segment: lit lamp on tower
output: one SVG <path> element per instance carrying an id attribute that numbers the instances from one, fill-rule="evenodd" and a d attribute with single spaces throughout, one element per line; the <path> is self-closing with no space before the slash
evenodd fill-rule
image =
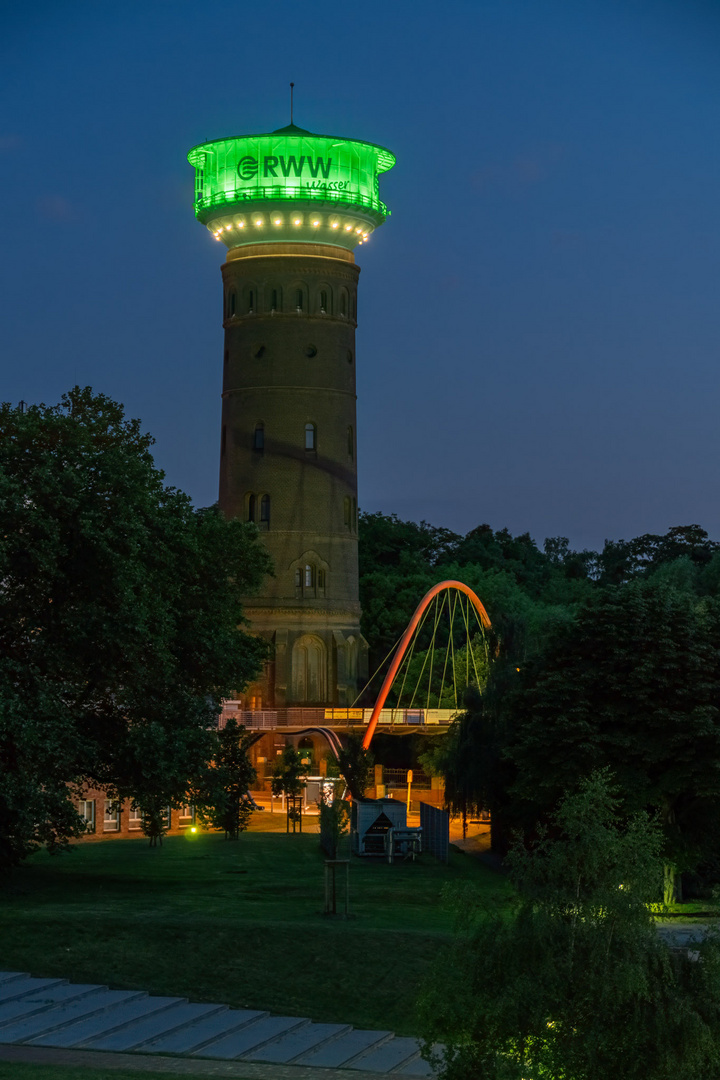
<path id="1" fill-rule="evenodd" d="M 390 213 L 379 198 L 379 174 L 393 167 L 396 158 L 386 149 L 370 143 L 313 134 L 292 124 L 273 133 L 216 140 L 194 147 L 187 157 L 195 169 L 195 215 L 229 251 L 222 269 L 224 349 L 219 501 L 224 514 L 255 523 L 273 560 L 275 575 L 245 606 L 253 630 L 272 643 L 272 657 L 263 679 L 247 690 L 245 708 L 276 708 L 288 705 L 351 704 L 367 668 L 367 646 L 361 635 L 358 587 L 355 335 L 359 270 L 353 252 Z"/>

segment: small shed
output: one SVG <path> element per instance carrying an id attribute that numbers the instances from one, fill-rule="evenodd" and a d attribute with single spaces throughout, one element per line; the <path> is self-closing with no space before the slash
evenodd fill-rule
<path id="1" fill-rule="evenodd" d="M 351 818 L 351 840 L 353 853 L 359 855 L 386 855 L 386 835 L 389 829 L 405 829 L 407 825 L 407 809 L 405 803 L 394 799 L 383 798 L 374 800 L 365 799 L 353 800 Z"/>

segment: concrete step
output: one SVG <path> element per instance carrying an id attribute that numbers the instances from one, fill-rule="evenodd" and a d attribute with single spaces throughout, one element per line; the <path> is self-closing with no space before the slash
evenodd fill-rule
<path id="1" fill-rule="evenodd" d="M 223 1036 L 235 1031 L 257 1020 L 267 1017 L 269 1013 L 255 1010 L 233 1010 L 223 1007 L 223 1011 L 204 1018 L 188 1027 L 153 1040 L 143 1045 L 142 1049 L 144 1053 L 184 1054 L 199 1050 Z"/>
<path id="2" fill-rule="evenodd" d="M 0 984 L 0 1003 L 14 1000 L 32 994 L 39 994 L 52 988 L 67 983 L 67 980 L 33 978 L 25 976 L 20 978 Z"/>
<path id="3" fill-rule="evenodd" d="M 334 1024 L 316 1024 L 310 1023 L 300 1029 L 296 1029 L 274 1040 L 259 1050 L 245 1056 L 245 1060 L 281 1064 L 289 1063 L 302 1054 L 315 1050 L 344 1034 L 349 1033 L 352 1029 L 350 1025 Z"/>
<path id="4" fill-rule="evenodd" d="M 396 1037 L 378 1047 L 370 1050 L 356 1058 L 352 1063 L 353 1068 L 371 1072 L 386 1073 L 419 1059 L 420 1045 L 418 1039 L 403 1037 Z"/>
<path id="5" fill-rule="evenodd" d="M 349 1033 L 315 1050 L 301 1055 L 292 1063 L 318 1067 L 341 1067 L 369 1049 L 378 1047 L 394 1037 L 391 1031 L 373 1031 L 352 1029 Z"/>
<path id="6" fill-rule="evenodd" d="M 3 1032 L 6 1025 L 15 1023 L 21 1018 L 28 1017 L 38 1013 L 44 1013 L 57 1006 L 83 1000 L 93 992 L 98 992 L 107 988 L 97 985 L 89 985 L 71 984 L 63 981 L 47 989 L 30 993 L 22 997 L 0 1003 L 0 1041 L 4 1039 Z M 13 1041 L 6 1037 L 4 1041 Z"/>
<path id="7" fill-rule="evenodd" d="M 142 1018 L 112 1033 L 99 1036 L 84 1043 L 84 1049 L 124 1051 L 135 1049 L 157 1038 L 174 1033 L 197 1020 L 219 1011 L 223 1007 L 218 1005 L 181 1003 L 173 1007 Z M 146 999 L 152 1003 L 153 998 Z"/>
<path id="8" fill-rule="evenodd" d="M 421 1058 L 417 1058 L 396 1070 L 393 1071 L 393 1075 L 409 1078 L 433 1078 L 435 1074 L 431 1066 L 426 1061 Z"/>
<path id="9" fill-rule="evenodd" d="M 102 987 L 97 987 L 94 992 L 27 1016 L 19 1017 L 12 1022 L 4 1024 L 0 1027 L 0 1041 L 11 1042 L 23 1042 L 54 1031 L 78 1020 L 101 1013 L 125 1002 L 141 996 L 139 992 L 111 991 Z"/>
<path id="10" fill-rule="evenodd" d="M 234 1059 L 249 1055 L 283 1034 L 309 1024 L 309 1020 L 305 1018 L 274 1016 L 268 1016 L 242 1028 L 235 1032 L 211 1043 L 195 1053 L 196 1056 L 226 1059 Z"/>
<path id="11" fill-rule="evenodd" d="M 273 1016 L 261 1010 L 231 1009 L 221 1004 L 192 1004 L 186 998 L 151 996 L 141 991 L 117 991 L 95 984 L 71 984 L 67 980 L 34 978 L 22 972 L 0 972 L 0 1043 L 119 1052 L 138 1051 L 144 1054 L 190 1055 L 202 1058 L 324 1068 L 345 1068 L 422 1080 L 433 1077 L 432 1069 L 420 1058 L 419 1040 L 395 1036 L 389 1031 L 354 1030 L 350 1025 L 315 1023 L 304 1017 Z"/>
<path id="12" fill-rule="evenodd" d="M 107 1012 L 74 1023 L 56 1031 L 32 1040 L 31 1045 L 63 1047 L 78 1047 L 99 1036 L 116 1031 L 137 1020 L 172 1007 L 177 1004 L 184 1003 L 185 999 L 168 997 L 151 997 L 143 996 L 122 1004 Z"/>

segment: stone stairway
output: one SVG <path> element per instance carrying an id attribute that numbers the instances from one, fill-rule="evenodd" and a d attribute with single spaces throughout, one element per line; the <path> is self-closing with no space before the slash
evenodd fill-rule
<path id="1" fill-rule="evenodd" d="M 264 1063 L 350 1069 L 408 1078 L 432 1078 L 431 1067 L 421 1059 L 418 1040 L 395 1036 L 392 1032 L 353 1029 L 350 1025 L 313 1023 L 307 1018 L 274 1016 L 262 1011 L 230 1008 L 220 1004 L 193 1004 L 182 998 L 153 996 L 141 991 L 114 991 L 100 985 L 70 983 L 66 980 L 30 977 L 27 973 L 0 972 L 0 1043 L 35 1046 L 183 1056 Z"/>

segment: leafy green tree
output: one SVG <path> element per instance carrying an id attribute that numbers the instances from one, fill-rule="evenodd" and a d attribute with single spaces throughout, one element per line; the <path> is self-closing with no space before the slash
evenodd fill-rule
<path id="1" fill-rule="evenodd" d="M 251 762 L 248 751 L 254 740 L 232 717 L 216 734 L 216 745 L 211 764 L 199 781 L 194 798 L 197 814 L 203 823 L 224 831 L 226 839 L 238 840 L 239 834 L 248 828 L 252 810 L 248 795 L 250 786 L 256 778 L 256 772 Z"/>
<path id="2" fill-rule="evenodd" d="M 444 955 L 425 991 L 420 1007 L 427 1045 L 444 1044 L 441 1080 L 618 1080 L 710 1080 L 720 1069 L 720 947 L 712 937 L 699 947 L 700 963 L 683 954 L 673 954 L 656 932 L 650 908 L 660 896 L 662 832 L 645 813 L 623 817 L 607 773 L 597 773 L 560 802 L 551 830 L 529 851 L 517 846 L 508 861 L 517 897 L 511 917 L 477 905 L 471 893 L 456 898 L 458 932 L 450 955 Z"/>
<path id="3" fill-rule="evenodd" d="M 308 765 L 303 764 L 300 753 L 291 744 L 287 744 L 273 766 L 271 784 L 273 794 L 296 797 L 301 794 L 305 785 Z"/>
<path id="4" fill-rule="evenodd" d="M 350 733 L 343 748 L 338 753 L 338 768 L 346 783 L 353 798 L 362 798 L 372 782 L 374 759 L 371 752 L 363 748 L 361 736 L 355 733 Z"/>
<path id="5" fill-rule="evenodd" d="M 242 597 L 256 589 L 270 565 L 252 527 L 224 519 L 217 509 L 195 511 L 186 495 L 166 485 L 151 456 L 152 439 L 113 400 L 76 387 L 56 406 L 36 405 L 23 413 L 7 404 L 0 406 L 0 862 L 7 867 L 42 843 L 57 849 L 84 828 L 72 808 L 72 793 L 86 783 L 106 788 L 109 798 L 142 800 L 158 793 L 158 775 L 149 767 L 148 743 L 160 747 L 167 770 L 161 785 L 165 805 L 184 796 L 184 786 L 212 753 L 212 733 L 222 698 L 232 696 L 256 672 L 264 656 L 263 644 L 242 630 Z"/>
<path id="6" fill-rule="evenodd" d="M 518 771 L 513 788 L 518 822 L 526 825 L 551 811 L 562 793 L 595 768 L 609 767 L 619 784 L 627 811 L 645 809 L 658 812 L 663 824 L 668 862 L 685 870 L 715 852 L 720 818 L 720 605 L 713 599 L 696 600 L 693 596 L 677 592 L 653 578 L 599 590 L 581 610 L 575 622 L 559 629 L 544 652 L 520 667 L 518 691 L 506 697 L 505 752 Z"/>

